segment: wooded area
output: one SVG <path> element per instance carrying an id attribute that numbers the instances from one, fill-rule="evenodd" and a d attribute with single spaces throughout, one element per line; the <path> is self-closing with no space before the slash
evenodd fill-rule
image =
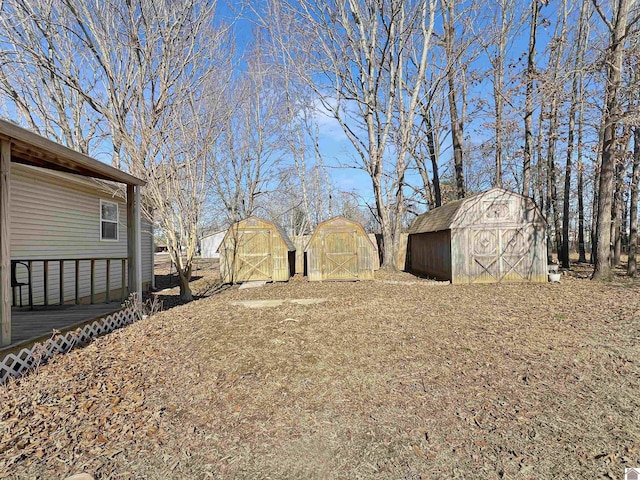
<path id="1" fill-rule="evenodd" d="M 532 197 L 547 219 L 549 261 L 555 253 L 564 267 L 569 267 L 571 252 L 594 264 L 594 278 L 607 279 L 627 252 L 629 276 L 637 272 L 638 181 L 640 173 L 639 5 L 635 0 L 480 1 L 432 0 L 348 0 L 344 2 L 267 0 L 238 7 L 209 0 L 136 0 L 124 3 L 81 0 L 5 0 L 0 7 L 0 92 L 2 116 L 82 152 L 104 159 L 147 181 L 143 203 L 154 216 L 179 274 L 183 299 L 192 297 L 188 284 L 200 234 L 254 215 L 282 224 L 291 236 L 309 234 L 321 222 L 338 214 L 362 223 L 368 231 L 382 234 L 382 268 L 395 269 L 400 237 L 417 213 L 498 186 Z M 343 179 L 358 175 L 367 182 L 350 184 Z"/>

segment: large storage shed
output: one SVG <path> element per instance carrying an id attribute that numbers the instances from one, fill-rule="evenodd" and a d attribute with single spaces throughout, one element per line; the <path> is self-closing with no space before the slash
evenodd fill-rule
<path id="1" fill-rule="evenodd" d="M 409 230 L 408 261 L 412 272 L 456 283 L 531 282 L 547 282 L 546 222 L 532 199 L 501 188 L 494 188 L 483 193 L 452 202 L 429 211 L 417 217 Z"/>
<path id="2" fill-rule="evenodd" d="M 364 229 L 359 223 L 343 217 L 336 217 L 319 224 L 306 247 L 308 281 L 339 280 L 364 280 L 373 279 L 374 271 L 376 250 Z"/>
<path id="3" fill-rule="evenodd" d="M 234 283 L 263 280 L 270 281 L 288 281 L 290 276 L 294 275 L 295 261 L 295 247 L 284 231 L 272 222 L 255 217 L 250 217 L 232 225 L 227 232 L 219 248 L 221 278 L 224 283 Z"/>

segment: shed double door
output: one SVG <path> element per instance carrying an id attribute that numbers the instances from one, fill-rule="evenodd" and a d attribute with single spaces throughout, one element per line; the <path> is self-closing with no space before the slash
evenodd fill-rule
<path id="1" fill-rule="evenodd" d="M 354 230 L 338 230 L 325 232 L 322 239 L 322 254 L 321 258 L 322 270 L 322 278 L 326 280 L 358 280 L 358 253 L 357 232 Z"/>
<path id="2" fill-rule="evenodd" d="M 236 258 L 237 266 L 236 271 L 237 281 L 248 281 L 271 280 L 273 276 L 273 262 L 271 248 L 271 230 L 239 230 L 238 235 Z"/>
<path id="3" fill-rule="evenodd" d="M 479 282 L 508 282 L 529 281 L 532 276 L 532 268 L 531 253 L 535 245 L 535 232 L 532 226 L 521 227 L 471 230 L 470 247 L 471 252 L 470 259 L 470 283 Z"/>

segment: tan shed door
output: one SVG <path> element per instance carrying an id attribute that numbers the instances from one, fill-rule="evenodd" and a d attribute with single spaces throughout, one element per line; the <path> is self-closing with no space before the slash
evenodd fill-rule
<path id="1" fill-rule="evenodd" d="M 509 281 L 513 282 L 530 280 L 532 276 L 532 265 L 531 254 L 534 250 L 535 242 L 535 232 L 532 226 L 527 227 L 507 229 L 501 231 L 502 239 L 501 281 Z"/>
<path id="2" fill-rule="evenodd" d="M 512 228 L 508 229 L 471 230 L 471 253 L 470 282 L 474 283 L 510 281 L 510 282 L 525 281 L 531 279 L 531 262 L 528 254 L 533 245 L 533 236 L 529 229 L 519 228 Z"/>
<path id="3" fill-rule="evenodd" d="M 237 252 L 237 281 L 248 281 L 271 280 L 273 273 L 271 246 L 271 230 L 245 230 L 238 233 L 239 238 Z"/>
<path id="4" fill-rule="evenodd" d="M 322 263 L 323 279 L 330 280 L 353 280 L 358 278 L 358 261 L 356 231 L 350 230 L 348 231 L 329 231 L 325 233 L 322 243 Z"/>

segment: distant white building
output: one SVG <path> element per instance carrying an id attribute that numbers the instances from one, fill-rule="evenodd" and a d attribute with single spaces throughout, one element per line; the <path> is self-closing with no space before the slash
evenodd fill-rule
<path id="1" fill-rule="evenodd" d="M 200 238 L 201 258 L 219 258 L 220 254 L 218 253 L 218 249 L 226 233 L 226 230 L 216 232 L 208 234 Z"/>

